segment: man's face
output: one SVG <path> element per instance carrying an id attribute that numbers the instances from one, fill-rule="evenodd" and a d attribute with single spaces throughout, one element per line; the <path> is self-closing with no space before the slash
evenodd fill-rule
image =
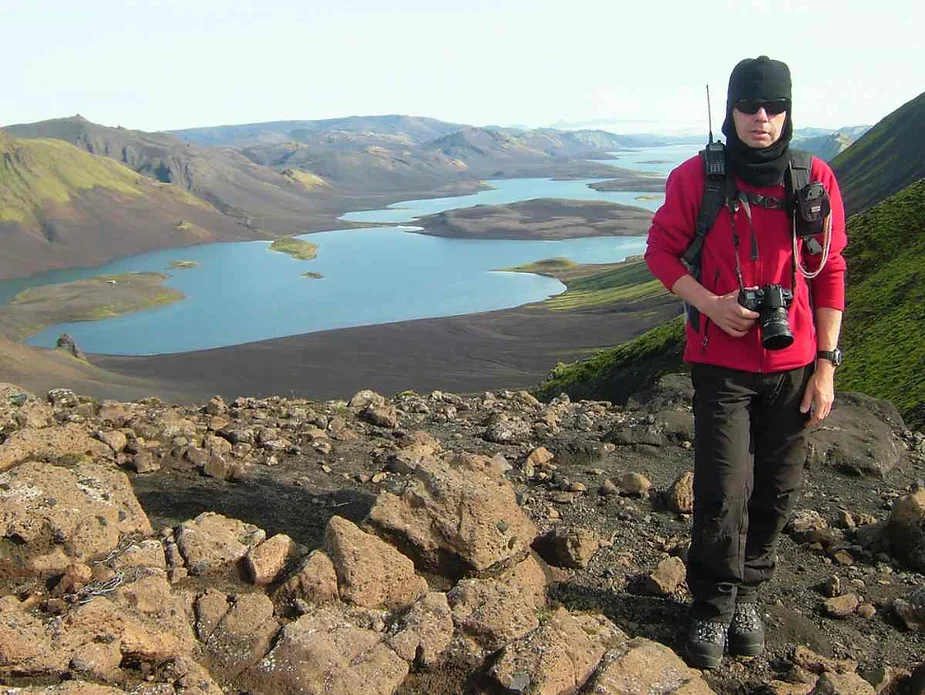
<path id="1" fill-rule="evenodd" d="M 732 111 L 736 132 L 740 140 L 751 148 L 762 149 L 771 146 L 780 138 L 787 116 L 787 111 L 776 114 L 769 114 L 763 105 L 756 112 L 751 114 L 740 111 L 734 107 Z"/>

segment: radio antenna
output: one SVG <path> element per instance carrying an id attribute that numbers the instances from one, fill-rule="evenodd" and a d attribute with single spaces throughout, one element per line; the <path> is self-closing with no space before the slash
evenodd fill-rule
<path id="1" fill-rule="evenodd" d="M 710 95 L 709 85 L 706 83 L 706 92 L 708 108 L 708 133 L 709 135 L 708 144 L 713 144 L 712 121 L 712 115 Z"/>

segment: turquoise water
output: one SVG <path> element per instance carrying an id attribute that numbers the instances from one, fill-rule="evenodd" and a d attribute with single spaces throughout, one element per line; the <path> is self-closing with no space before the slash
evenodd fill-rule
<path id="1" fill-rule="evenodd" d="M 51 347 L 62 332 L 71 333 L 85 352 L 138 355 L 191 351 L 338 328 L 503 309 L 538 301 L 566 290 L 555 278 L 500 271 L 505 268 L 561 255 L 580 263 L 615 262 L 644 250 L 644 237 L 605 237 L 548 241 L 469 240 L 441 238 L 412 233 L 409 227 L 382 227 L 373 229 L 341 230 L 302 235 L 319 247 L 316 260 L 300 261 L 268 249 L 269 242 L 223 243 L 139 254 L 95 268 L 45 272 L 22 280 L 0 282 L 0 304 L 26 287 L 135 271 L 160 271 L 172 275 L 165 284 L 186 294 L 183 302 L 106 320 L 55 325 L 27 340 L 32 346 Z M 469 196 L 402 202 L 382 211 L 367 211 L 345 215 L 346 220 L 400 224 L 447 209 L 547 197 L 610 201 L 656 209 L 661 200 L 636 200 L 640 193 L 600 193 L 587 187 L 588 181 L 553 181 L 546 178 L 492 181 L 493 189 Z M 624 154 L 642 161 L 672 157 L 675 164 L 690 155 L 655 148 Z M 171 261 L 195 261 L 198 268 L 169 270 Z M 322 279 L 306 279 L 304 272 L 321 273 Z M 612 163 L 628 167 L 626 160 Z"/>

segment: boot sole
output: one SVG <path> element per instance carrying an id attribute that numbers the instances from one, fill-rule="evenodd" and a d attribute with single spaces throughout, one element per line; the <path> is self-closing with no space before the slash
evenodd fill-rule
<path id="1" fill-rule="evenodd" d="M 703 670 L 714 670 L 720 667 L 723 657 L 722 655 L 716 656 L 700 653 L 693 653 L 685 644 L 684 651 L 684 655 L 686 660 L 690 666 Z"/>
<path id="2" fill-rule="evenodd" d="M 753 657 L 758 656 L 764 650 L 765 644 L 763 640 L 759 642 L 737 641 L 730 639 L 729 644 L 729 648 L 730 654 L 737 656 Z"/>

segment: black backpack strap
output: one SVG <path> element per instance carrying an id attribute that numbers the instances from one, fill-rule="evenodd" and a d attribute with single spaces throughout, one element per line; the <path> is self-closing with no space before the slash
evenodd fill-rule
<path id="1" fill-rule="evenodd" d="M 802 189 L 810 182 L 810 178 L 812 165 L 812 155 L 805 151 L 794 149 L 789 149 L 790 162 L 788 169 L 788 174 L 785 179 L 787 198 L 788 211 L 792 214 L 796 192 Z"/>
<path id="2" fill-rule="evenodd" d="M 694 237 L 680 260 L 695 279 L 700 281 L 701 265 L 701 254 L 705 238 L 713 226 L 720 211 L 725 204 L 729 195 L 731 178 L 726 176 L 725 148 L 720 143 L 715 143 L 700 151 L 706 175 L 703 194 L 696 224 Z M 695 330 L 699 330 L 699 312 L 692 306 L 686 304 L 688 319 Z"/>

